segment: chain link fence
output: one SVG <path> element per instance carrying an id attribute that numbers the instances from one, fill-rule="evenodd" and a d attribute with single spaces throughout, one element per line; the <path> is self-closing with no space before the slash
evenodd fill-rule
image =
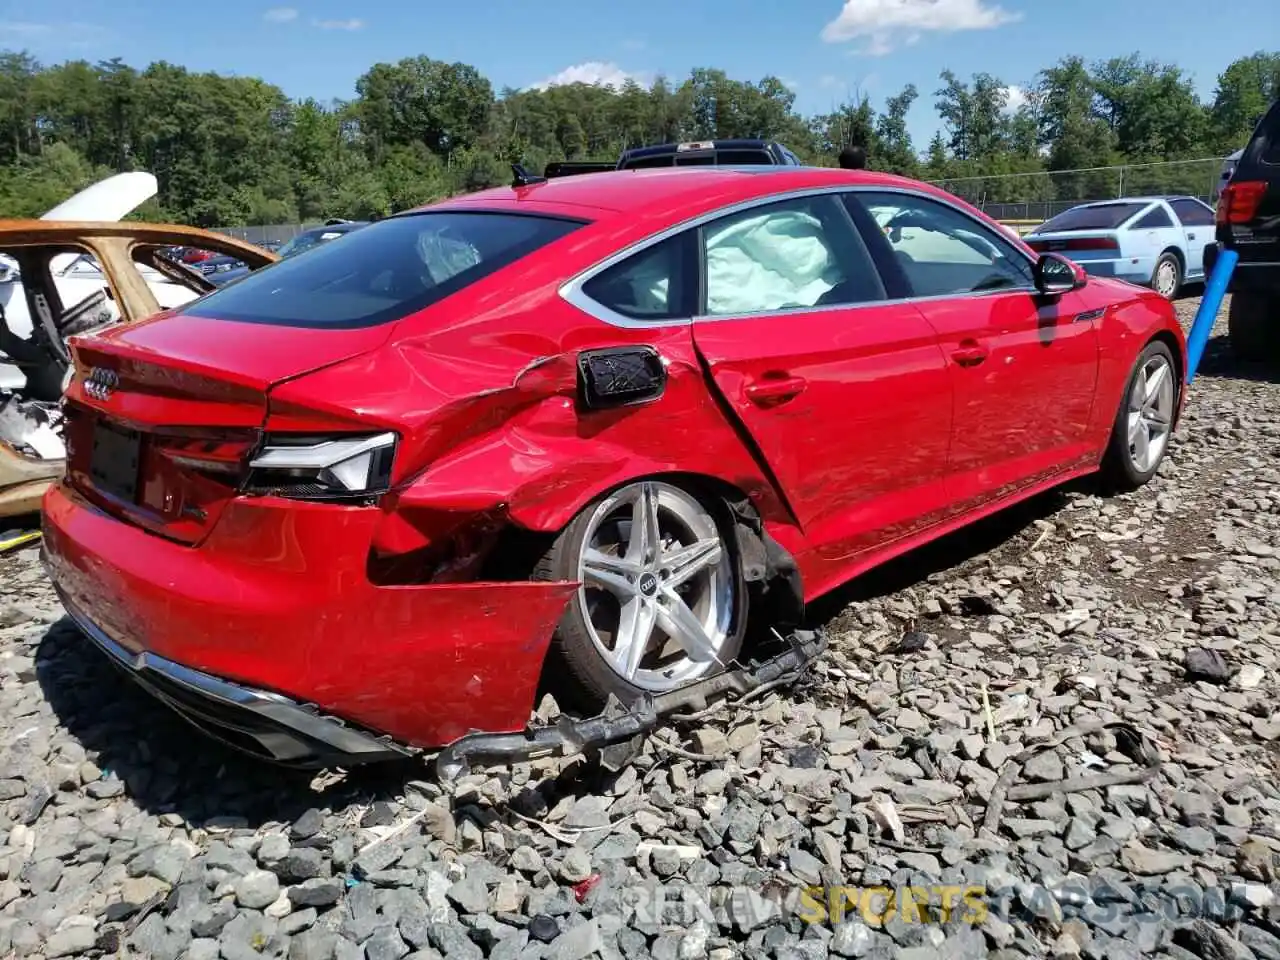
<path id="1" fill-rule="evenodd" d="M 929 181 L 978 207 L 994 219 L 1027 226 L 1040 223 L 1080 203 L 1132 196 L 1174 195 L 1194 196 L 1213 204 L 1219 191 L 1225 156 L 1193 160 L 1160 162 L 1056 171 L 1043 171 Z M 217 231 L 256 244 L 286 242 L 303 231 L 323 225 L 316 222 L 304 224 L 258 225 L 221 228 Z"/>
<path id="2" fill-rule="evenodd" d="M 217 228 L 213 231 L 241 240 L 258 245 L 274 243 L 283 244 L 306 230 L 321 226 L 322 222 L 318 221 L 314 223 L 300 224 L 264 225 Z"/>
<path id="3" fill-rule="evenodd" d="M 1081 203 L 1126 197 L 1173 195 L 1197 197 L 1212 205 L 1219 190 L 1225 156 L 1193 160 L 1145 163 L 1116 166 L 947 179 L 930 182 L 976 206 L 994 219 L 1006 221 L 1042 222 Z"/>

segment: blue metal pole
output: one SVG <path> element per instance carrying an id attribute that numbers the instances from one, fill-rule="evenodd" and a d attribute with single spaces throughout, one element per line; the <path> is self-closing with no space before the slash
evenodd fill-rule
<path id="1" fill-rule="evenodd" d="M 1238 259 L 1237 250 L 1221 249 L 1205 287 L 1200 306 L 1187 338 L 1188 359 L 1185 381 L 1189 385 L 1195 376 L 1226 291 L 1229 280 Z"/>

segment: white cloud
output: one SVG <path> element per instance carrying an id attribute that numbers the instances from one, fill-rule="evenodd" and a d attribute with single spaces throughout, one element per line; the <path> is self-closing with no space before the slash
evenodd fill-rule
<path id="1" fill-rule="evenodd" d="M 279 23 L 287 23 L 295 21 L 299 15 L 299 10 L 289 7 L 277 7 L 269 9 L 264 13 L 263 18 L 266 22 Z"/>
<path id="2" fill-rule="evenodd" d="M 355 18 L 350 19 L 333 19 L 313 21 L 314 26 L 324 30 L 332 30 L 355 31 L 365 28 L 365 21 Z"/>
<path id="3" fill-rule="evenodd" d="M 838 16 L 823 28 L 821 36 L 826 43 L 837 43 L 859 40 L 867 41 L 861 53 L 870 56 L 883 56 L 902 44 L 914 44 L 926 32 L 943 33 L 992 29 L 1020 19 L 1021 15 L 984 0 L 845 0 Z"/>
<path id="4" fill-rule="evenodd" d="M 1022 88 L 1016 85 L 1005 86 L 1005 91 L 1007 98 L 1005 107 L 1005 111 L 1012 114 L 1017 112 L 1023 105 L 1027 104 L 1029 98 L 1026 91 Z"/>
<path id="5" fill-rule="evenodd" d="M 532 85 L 530 89 L 545 90 L 550 87 L 578 83 L 607 86 L 618 90 L 630 79 L 643 84 L 644 80 L 642 75 L 627 72 L 613 62 L 589 61 L 565 68 L 556 74 Z"/>
<path id="6" fill-rule="evenodd" d="M 34 44 L 42 47 L 83 49 L 91 47 L 111 37 L 110 31 L 101 26 L 83 22 L 49 23 L 0 20 L 0 43 Z"/>

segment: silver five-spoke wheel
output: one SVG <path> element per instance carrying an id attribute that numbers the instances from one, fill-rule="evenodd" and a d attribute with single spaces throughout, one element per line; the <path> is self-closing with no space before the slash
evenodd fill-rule
<path id="1" fill-rule="evenodd" d="M 628 486 L 599 502 L 588 514 L 577 555 L 577 577 L 583 584 L 577 598 L 585 630 L 599 655 L 616 675 L 633 687 L 659 693 L 699 678 L 725 664 L 729 642 L 735 635 L 737 604 L 734 561 L 722 540 L 717 522 L 696 498 L 678 487 L 663 482 L 640 482 Z"/>
<path id="2" fill-rule="evenodd" d="M 1175 374 L 1166 356 L 1156 353 L 1147 359 L 1132 382 L 1128 403 L 1128 449 L 1133 467 L 1139 474 L 1151 471 L 1160 461 L 1167 445 L 1172 425 L 1176 400 Z"/>

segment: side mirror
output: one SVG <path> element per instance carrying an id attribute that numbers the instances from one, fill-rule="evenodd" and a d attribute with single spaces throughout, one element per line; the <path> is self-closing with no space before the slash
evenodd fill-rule
<path id="1" fill-rule="evenodd" d="M 1050 297 L 1062 295 L 1083 287 L 1087 281 L 1087 275 L 1083 269 L 1073 262 L 1057 254 L 1048 253 L 1040 256 L 1034 268 L 1034 279 L 1036 287 L 1041 295 Z"/>

